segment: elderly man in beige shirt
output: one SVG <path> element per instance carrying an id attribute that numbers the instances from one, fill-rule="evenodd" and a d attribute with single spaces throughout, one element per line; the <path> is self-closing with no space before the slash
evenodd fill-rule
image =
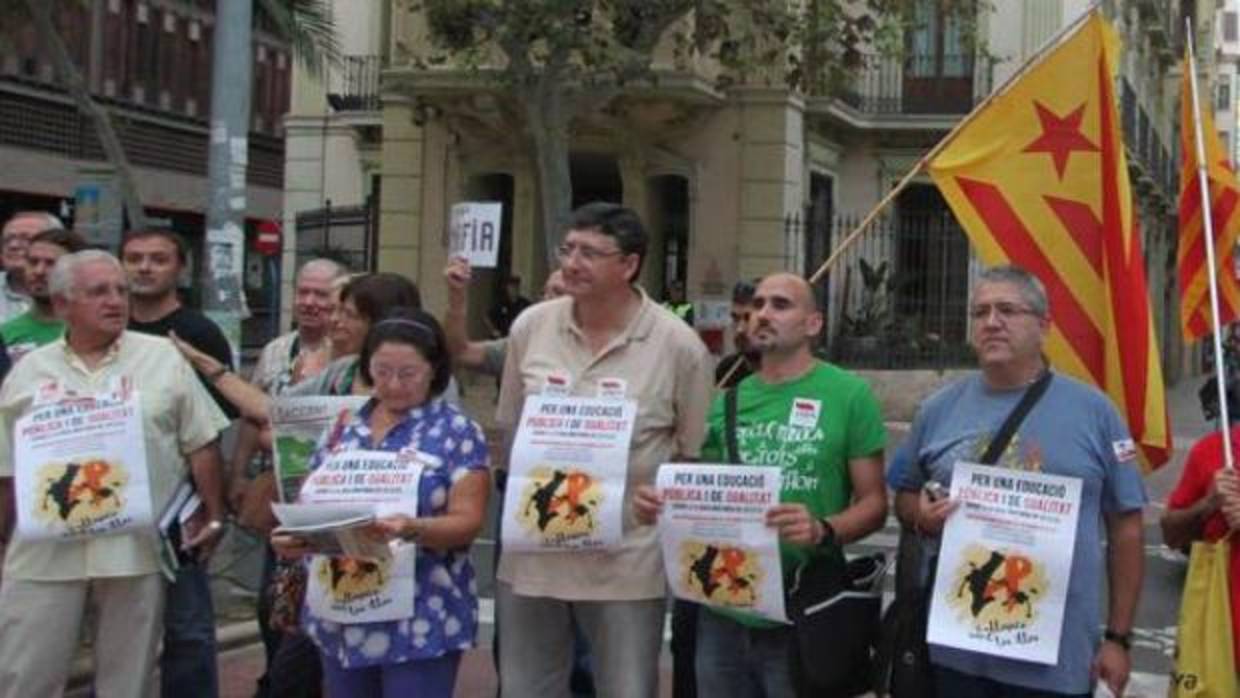
<path id="1" fill-rule="evenodd" d="M 569 694 L 573 620 L 579 623 L 592 649 L 596 696 L 646 698 L 656 694 L 666 592 L 662 561 L 654 527 L 638 525 L 631 506 L 632 493 L 640 485 L 652 483 L 659 463 L 698 456 L 712 387 L 712 365 L 706 349 L 693 330 L 634 285 L 646 252 L 646 232 L 634 211 L 615 204 L 593 203 L 574 211 L 559 255 L 566 297 L 537 304 L 519 315 L 511 331 L 498 408 L 498 422 L 511 429 L 517 424 L 526 397 L 543 393 L 596 398 L 603 383 L 612 397 L 618 389 L 638 405 L 629 451 L 622 546 L 614 551 L 502 552 L 497 595 L 500 634 L 500 676 L 505 695 L 517 698 L 566 698 Z"/>
<path id="2" fill-rule="evenodd" d="M 218 434 L 228 423 L 187 363 L 167 339 L 125 331 L 129 318 L 127 279 L 117 259 L 106 253 L 91 249 L 59 258 L 49 281 L 56 312 L 66 323 L 66 337 L 29 353 L 0 388 L 0 478 L 13 478 L 22 464 L 15 463 L 15 421 L 41 403 L 120 393 L 137 396 L 152 510 L 156 517 L 164 510 L 178 484 L 191 472 L 204 503 L 206 521 L 187 527 L 184 548 L 208 554 L 222 534 L 223 501 L 219 478 Z M 87 603 L 95 606 L 95 694 L 101 698 L 148 696 L 151 690 L 158 641 L 161 635 L 165 586 L 161 573 L 159 538 L 153 524 L 148 530 L 70 539 L 28 540 L 16 535 L 7 551 L 0 600 L 0 698 L 60 695 L 80 637 Z"/>

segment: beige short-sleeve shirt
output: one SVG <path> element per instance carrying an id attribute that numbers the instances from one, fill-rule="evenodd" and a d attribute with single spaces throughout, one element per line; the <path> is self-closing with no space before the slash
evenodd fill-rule
<path id="1" fill-rule="evenodd" d="M 54 385 L 64 394 L 91 395 L 111 390 L 126 378 L 138 393 L 142 408 L 144 437 L 154 516 L 158 517 L 188 470 L 186 455 L 212 442 L 229 422 L 197 378 L 192 368 L 166 338 L 125 331 L 92 372 L 62 339 L 29 353 L 9 374 L 0 390 L 0 477 L 13 477 L 14 471 L 12 436 L 15 422 L 30 408 L 37 389 Z M 148 533 L 108 536 L 70 542 L 28 542 L 14 538 L 8 546 L 4 566 L 4 578 L 37 581 L 76 580 L 100 577 L 129 576 L 159 572 L 158 538 L 153 526 Z"/>
<path id="2" fill-rule="evenodd" d="M 525 396 L 542 393 L 550 377 L 554 382 L 567 381 L 567 395 L 597 397 L 600 380 L 617 378 L 625 383 L 625 397 L 636 400 L 638 410 L 630 449 L 626 495 L 623 548 L 615 552 L 503 553 L 497 575 L 519 594 L 574 600 L 635 600 L 662 597 L 665 593 L 665 580 L 655 527 L 637 524 L 630 501 L 637 485 L 653 484 L 658 466 L 675 458 L 697 458 L 704 435 L 705 417 L 712 394 L 712 363 L 701 339 L 681 319 L 652 301 L 639 289 L 642 305 L 628 327 L 599 354 L 592 354 L 572 316 L 573 300 L 568 297 L 540 303 L 528 308 L 513 322 L 497 412 L 498 424 L 511 430 L 518 422 Z"/>

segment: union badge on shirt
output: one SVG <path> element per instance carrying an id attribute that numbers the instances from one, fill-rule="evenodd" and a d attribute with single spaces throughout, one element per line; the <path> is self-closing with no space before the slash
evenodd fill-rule
<path id="1" fill-rule="evenodd" d="M 542 395 L 552 397 L 567 397 L 571 389 L 571 377 L 566 371 L 552 371 L 546 376 L 542 391 Z"/>
<path id="2" fill-rule="evenodd" d="M 793 400 L 788 422 L 790 426 L 802 428 L 812 428 L 817 425 L 821 411 L 821 401 L 807 398 L 798 398 Z"/>
<path id="3" fill-rule="evenodd" d="M 626 398 L 627 388 L 627 381 L 621 378 L 609 377 L 599 379 L 597 386 L 597 396 L 601 399 L 618 400 L 622 400 Z"/>

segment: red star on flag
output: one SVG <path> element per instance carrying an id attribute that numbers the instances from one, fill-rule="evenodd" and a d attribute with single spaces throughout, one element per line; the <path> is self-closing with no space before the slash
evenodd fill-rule
<path id="1" fill-rule="evenodd" d="M 1085 137 L 1080 131 L 1085 107 L 1084 102 L 1065 117 L 1059 117 L 1039 102 L 1034 102 L 1042 129 L 1042 134 L 1021 152 L 1030 153 L 1043 152 L 1051 155 L 1058 175 L 1061 181 L 1070 154 L 1074 151 L 1098 152 L 1099 148 Z"/>

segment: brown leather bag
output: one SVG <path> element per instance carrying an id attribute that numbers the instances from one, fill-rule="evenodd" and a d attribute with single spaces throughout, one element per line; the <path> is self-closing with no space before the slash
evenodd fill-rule
<path id="1" fill-rule="evenodd" d="M 237 521 L 239 525 L 256 533 L 264 538 L 268 536 L 278 523 L 272 511 L 271 503 L 276 500 L 274 473 L 270 470 L 266 470 L 255 476 L 246 488 L 243 500 L 237 514 Z"/>

